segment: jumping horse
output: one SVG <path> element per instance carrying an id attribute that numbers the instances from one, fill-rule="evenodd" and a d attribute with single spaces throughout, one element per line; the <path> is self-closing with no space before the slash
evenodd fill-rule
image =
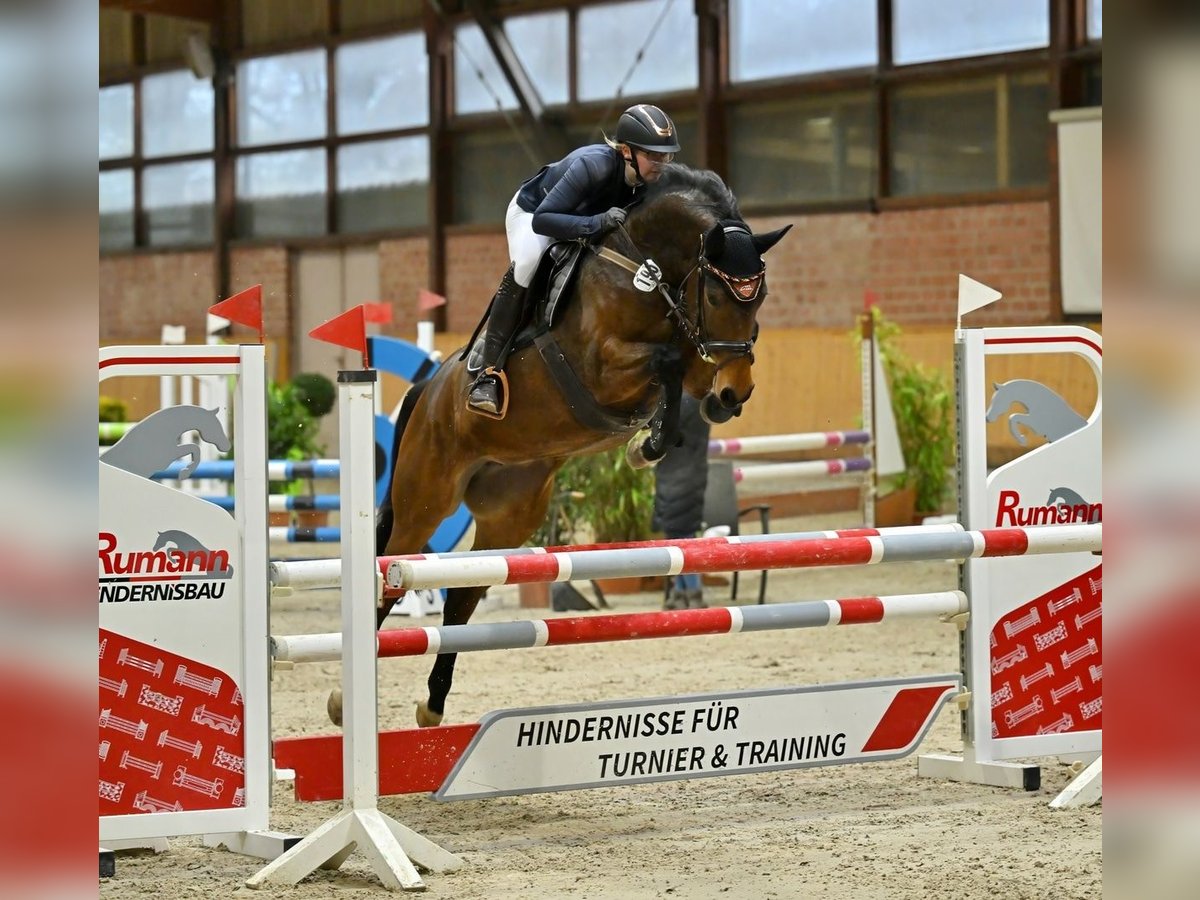
<path id="1" fill-rule="evenodd" d="M 430 379 L 413 386 L 402 403 L 390 496 L 380 513 L 377 550 L 382 555 L 419 553 L 440 522 L 464 500 L 476 521 L 474 549 L 518 547 L 542 523 L 551 500 L 555 475 L 567 459 L 628 443 L 631 465 L 656 462 L 676 441 L 680 390 L 702 399 L 707 418 L 726 422 L 751 397 L 756 315 L 767 294 L 764 255 L 792 226 L 755 236 L 741 218 L 733 194 L 716 174 L 672 164 L 629 214 L 624 226 L 583 251 L 575 283 L 561 302 L 550 330 L 534 323 L 532 344 L 517 342 L 506 367 L 512 403 L 501 421 L 468 412 L 464 401 L 471 380 L 463 354 L 442 365 Z M 440 724 L 452 681 L 456 654 L 439 654 L 428 679 L 429 699 L 417 705 L 417 723 L 423 726 Z M 444 625 L 467 623 L 486 588 L 449 589 L 443 611 Z M 342 697 L 335 690 L 329 701 L 330 717 L 340 723 Z M 381 625 L 394 601 L 385 599 L 377 614 Z"/>

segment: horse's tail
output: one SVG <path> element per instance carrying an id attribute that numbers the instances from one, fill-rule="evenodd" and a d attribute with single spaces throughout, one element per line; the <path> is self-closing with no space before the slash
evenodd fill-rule
<path id="1" fill-rule="evenodd" d="M 394 518 L 391 494 L 396 462 L 403 434 L 407 424 L 418 401 L 431 380 L 431 376 L 427 376 L 412 385 L 404 397 L 395 423 L 393 443 L 391 452 L 392 468 L 387 474 L 386 489 L 377 517 L 376 532 L 376 555 L 383 554 L 391 534 Z"/>

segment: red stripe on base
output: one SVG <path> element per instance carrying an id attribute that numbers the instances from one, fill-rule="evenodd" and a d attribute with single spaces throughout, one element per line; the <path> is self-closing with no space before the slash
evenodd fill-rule
<path id="1" fill-rule="evenodd" d="M 732 626 L 732 618 L 727 608 L 714 607 L 701 609 L 629 614 L 616 616 L 579 617 L 545 620 L 549 645 L 586 643 L 628 639 L 639 639 L 728 633 Z"/>
<path id="2" fill-rule="evenodd" d="M 559 561 L 553 554 L 526 554 L 505 557 L 508 571 L 508 576 L 505 583 L 520 583 L 532 581 L 544 582 L 556 580 L 559 573 Z"/>
<path id="3" fill-rule="evenodd" d="M 936 706 L 946 694 L 948 688 L 944 686 L 903 689 L 897 693 L 875 729 L 864 745 L 863 752 L 871 752 L 903 749 L 912 743 Z"/>
<path id="4" fill-rule="evenodd" d="M 385 630 L 378 633 L 378 658 L 388 658 L 425 655 L 429 648 L 429 636 L 423 628 L 402 628 Z"/>
<path id="5" fill-rule="evenodd" d="M 840 624 L 860 624 L 881 622 L 884 617 L 884 605 L 878 596 L 841 599 L 837 601 L 841 609 L 841 615 Z"/>
<path id="6" fill-rule="evenodd" d="M 480 727 L 477 723 L 384 732 L 379 734 L 379 795 L 391 795 L 435 791 L 440 787 Z M 343 736 L 333 735 L 278 739 L 272 743 L 276 768 L 290 768 L 296 772 L 294 787 L 295 799 L 302 801 L 319 801 L 343 798 L 342 761 Z"/>
<path id="7" fill-rule="evenodd" d="M 843 442 L 843 435 L 838 432 L 826 432 L 825 434 L 826 446 L 832 447 L 835 446 L 840 446 Z"/>
<path id="8" fill-rule="evenodd" d="M 989 557 L 1024 555 L 1028 549 L 1028 535 L 1021 529 L 1007 528 L 1009 529 L 1000 529 L 980 530 L 984 539 L 985 551 L 984 555 Z"/>

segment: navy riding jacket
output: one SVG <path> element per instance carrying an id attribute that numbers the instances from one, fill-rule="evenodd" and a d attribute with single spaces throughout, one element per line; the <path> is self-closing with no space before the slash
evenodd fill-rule
<path id="1" fill-rule="evenodd" d="M 560 240 L 594 237 L 600 235 L 600 216 L 612 207 L 626 207 L 644 191 L 644 185 L 629 187 L 624 179 L 624 161 L 619 151 L 604 144 L 594 144 L 577 149 L 559 161 L 546 166 L 522 185 L 517 194 L 517 203 L 523 210 L 533 213 L 532 227 L 535 232 Z"/>

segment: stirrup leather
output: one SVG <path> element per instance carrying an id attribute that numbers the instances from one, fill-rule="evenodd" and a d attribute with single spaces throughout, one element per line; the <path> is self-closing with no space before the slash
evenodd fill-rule
<path id="1" fill-rule="evenodd" d="M 467 407 L 470 412 L 489 418 L 502 421 L 506 416 L 509 403 L 509 390 L 507 377 L 505 372 L 489 366 L 481 372 L 476 381 L 489 377 L 495 379 L 499 389 L 499 411 L 495 413 L 471 405 L 468 391 Z"/>

